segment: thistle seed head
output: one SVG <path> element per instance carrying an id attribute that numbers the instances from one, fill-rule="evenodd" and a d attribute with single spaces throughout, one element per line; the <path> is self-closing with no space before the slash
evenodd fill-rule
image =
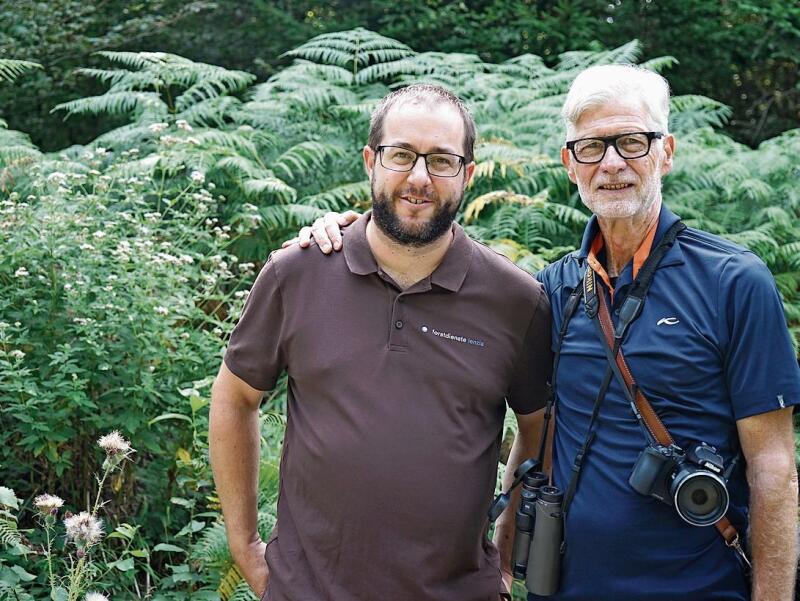
<path id="1" fill-rule="evenodd" d="M 107 455 L 127 455 L 133 451 L 133 450 L 128 441 L 121 435 L 119 431 L 115 430 L 97 439 L 97 444 L 105 451 Z"/>
<path id="2" fill-rule="evenodd" d="M 84 511 L 78 514 L 67 517 L 64 521 L 67 538 L 72 541 L 78 548 L 80 552 L 98 543 L 103 536 L 102 521 L 89 513 Z"/>
<path id="3" fill-rule="evenodd" d="M 38 495 L 34 500 L 34 505 L 42 516 L 55 515 L 65 502 L 58 496 L 47 494 Z"/>

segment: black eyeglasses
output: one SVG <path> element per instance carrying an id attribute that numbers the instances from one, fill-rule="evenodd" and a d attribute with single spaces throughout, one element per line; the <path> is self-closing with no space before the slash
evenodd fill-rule
<path id="1" fill-rule="evenodd" d="M 421 156 L 424 160 L 427 171 L 431 176 L 442 177 L 454 177 L 459 174 L 465 161 L 465 156 L 449 153 L 419 153 L 404 147 L 381 145 L 375 149 L 379 155 L 380 164 L 387 169 L 399 172 L 407 172 L 412 170 Z"/>
<path id="2" fill-rule="evenodd" d="M 619 156 L 625 159 L 632 159 L 644 157 L 649 153 L 653 139 L 659 139 L 663 137 L 663 132 L 633 132 L 610 136 L 591 138 L 584 138 L 565 142 L 566 147 L 570 150 L 577 162 L 585 164 L 594 164 L 602 161 L 609 146 L 613 146 Z"/>

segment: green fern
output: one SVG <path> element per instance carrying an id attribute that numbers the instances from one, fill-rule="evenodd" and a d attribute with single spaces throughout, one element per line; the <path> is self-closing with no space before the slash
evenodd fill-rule
<path id="1" fill-rule="evenodd" d="M 12 59 L 4 59 L 0 58 L 0 81 L 13 81 L 20 75 L 28 71 L 36 69 L 40 69 L 43 67 L 38 63 L 24 60 Z"/>
<path id="2" fill-rule="evenodd" d="M 359 27 L 354 30 L 321 34 L 297 48 L 286 52 L 283 56 L 297 57 L 316 62 L 348 68 L 355 76 L 361 68 L 373 63 L 396 60 L 413 54 L 412 50 L 404 44 L 371 31 Z"/>

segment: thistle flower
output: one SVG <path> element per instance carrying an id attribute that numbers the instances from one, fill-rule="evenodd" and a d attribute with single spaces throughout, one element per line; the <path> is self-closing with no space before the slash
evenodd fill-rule
<path id="1" fill-rule="evenodd" d="M 95 592 L 89 592 L 84 596 L 84 601 L 109 601 L 108 597 L 101 593 Z"/>
<path id="2" fill-rule="evenodd" d="M 56 515 L 59 509 L 63 506 L 64 502 L 60 497 L 48 494 L 43 494 L 36 497 L 34 501 L 34 504 L 42 516 L 52 516 Z"/>
<path id="3" fill-rule="evenodd" d="M 130 445 L 130 443 L 116 430 L 105 435 L 98 439 L 97 444 L 106 452 L 106 458 L 103 464 L 103 469 L 107 470 L 111 470 L 117 467 L 135 451 Z"/>
<path id="4" fill-rule="evenodd" d="M 64 521 L 67 538 L 74 542 L 79 552 L 83 552 L 90 547 L 98 543 L 103 536 L 102 521 L 89 513 L 85 511 L 78 514 L 67 517 Z"/>
<path id="5" fill-rule="evenodd" d="M 119 431 L 115 430 L 105 435 L 98 439 L 97 444 L 105 451 L 107 455 L 128 454 L 133 451 L 128 441 L 121 435 Z"/>

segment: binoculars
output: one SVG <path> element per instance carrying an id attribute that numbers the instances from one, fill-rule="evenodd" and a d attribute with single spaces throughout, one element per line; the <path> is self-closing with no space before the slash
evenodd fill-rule
<path id="1" fill-rule="evenodd" d="M 556 487 L 546 485 L 548 478 L 543 472 L 530 472 L 523 478 L 520 504 L 515 514 L 516 530 L 512 558 L 513 574 L 514 578 L 525 581 L 527 589 L 530 593 L 542 596 L 552 595 L 558 590 L 560 573 L 563 536 L 563 516 L 561 508 L 563 493 Z"/>

